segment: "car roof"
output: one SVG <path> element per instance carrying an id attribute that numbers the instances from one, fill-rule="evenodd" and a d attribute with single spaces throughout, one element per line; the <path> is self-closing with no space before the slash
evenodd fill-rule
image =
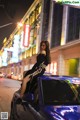
<path id="1" fill-rule="evenodd" d="M 55 80 L 61 80 L 59 81 L 63 80 L 68 81 L 70 83 L 76 84 L 80 85 L 80 78 L 78 77 L 66 76 L 53 75 L 49 74 L 51 75 L 48 74 L 48 75 L 43 74 L 45 75 L 40 76 L 39 78 L 43 80 L 50 80 L 54 79 Z"/>

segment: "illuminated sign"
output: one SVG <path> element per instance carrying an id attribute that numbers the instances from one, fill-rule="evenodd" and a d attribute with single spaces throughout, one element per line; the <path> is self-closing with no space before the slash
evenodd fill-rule
<path id="1" fill-rule="evenodd" d="M 24 32 L 22 30 L 21 35 L 20 47 L 21 49 L 25 48 L 23 46 L 23 42 Z"/>
<path id="2" fill-rule="evenodd" d="M 11 48 L 4 48 L 5 51 L 12 51 L 12 53 L 14 49 L 12 48 L 14 47 L 9 47 Z"/>
<path id="3" fill-rule="evenodd" d="M 24 47 L 28 47 L 29 45 L 30 32 L 30 25 L 24 25 L 24 32 L 23 45 Z"/>
<path id="4" fill-rule="evenodd" d="M 11 62 L 18 62 L 19 60 L 19 35 L 15 35 L 14 38 L 13 46 L 13 50 L 12 55 Z"/>
<path id="5" fill-rule="evenodd" d="M 7 51 L 5 49 L 2 55 L 2 64 L 3 66 L 7 66 Z"/>
<path id="6" fill-rule="evenodd" d="M 54 75 L 58 74 L 57 73 L 57 62 L 52 62 L 50 66 L 50 73 L 52 73 Z"/>
<path id="7" fill-rule="evenodd" d="M 70 5 L 75 7 L 80 8 L 80 0 L 52 0 L 58 3 L 63 4 Z"/>

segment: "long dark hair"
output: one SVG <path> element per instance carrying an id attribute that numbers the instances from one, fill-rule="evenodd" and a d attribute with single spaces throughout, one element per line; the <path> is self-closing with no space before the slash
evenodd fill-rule
<path id="1" fill-rule="evenodd" d="M 41 41 L 40 46 L 40 50 L 43 43 L 45 43 L 46 47 L 46 51 L 45 49 L 46 53 L 46 58 L 49 65 L 51 62 L 50 52 L 49 43 L 48 41 Z"/>

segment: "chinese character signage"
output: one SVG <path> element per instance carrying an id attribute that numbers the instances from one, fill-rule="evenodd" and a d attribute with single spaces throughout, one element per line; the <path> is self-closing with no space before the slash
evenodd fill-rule
<path id="1" fill-rule="evenodd" d="M 30 25 L 26 25 L 25 23 L 24 28 L 24 32 L 23 41 L 23 45 L 24 47 L 28 47 L 29 45 L 30 32 Z"/>

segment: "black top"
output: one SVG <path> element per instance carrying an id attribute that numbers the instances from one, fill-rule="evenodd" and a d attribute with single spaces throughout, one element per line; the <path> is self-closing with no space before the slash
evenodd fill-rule
<path id="1" fill-rule="evenodd" d="M 48 64 L 46 57 L 46 55 L 41 53 L 39 55 L 38 53 L 37 60 L 37 61 L 32 68 L 32 69 L 34 73 L 34 70 L 39 68 L 42 63 L 45 63 L 43 64 L 47 66 Z"/>
<path id="2" fill-rule="evenodd" d="M 25 75 L 24 77 L 27 77 L 25 76 L 30 75 L 34 77 L 37 76 L 41 75 L 45 72 L 45 68 L 48 64 L 48 62 L 45 54 L 40 53 L 40 54 L 37 55 L 37 61 L 32 68 L 33 69 L 28 70 Z"/>

